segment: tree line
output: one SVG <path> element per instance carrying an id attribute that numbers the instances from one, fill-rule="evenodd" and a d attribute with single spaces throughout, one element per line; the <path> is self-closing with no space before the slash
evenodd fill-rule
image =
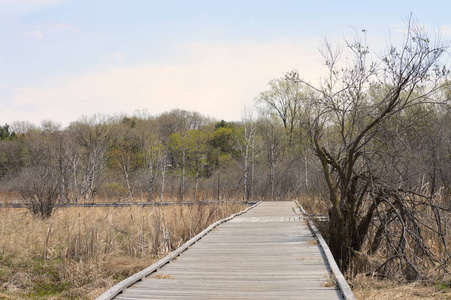
<path id="1" fill-rule="evenodd" d="M 98 115 L 84 117 L 64 128 L 54 122 L 44 121 L 39 127 L 27 122 L 15 122 L 2 128 L 6 130 L 0 142 L 0 173 L 2 192 L 14 198 L 25 200 L 35 214 L 49 218 L 55 204 L 90 202 L 98 200 L 117 201 L 160 201 L 169 199 L 178 201 L 217 200 L 274 200 L 291 198 L 307 189 L 305 175 L 314 176 L 308 172 L 300 174 L 296 171 L 309 161 L 301 153 L 306 150 L 301 147 L 289 147 L 288 135 L 276 119 L 269 117 L 247 117 L 239 122 L 230 122 L 213 120 L 198 113 L 176 109 L 156 116 L 141 112 L 131 116 L 110 116 Z"/>

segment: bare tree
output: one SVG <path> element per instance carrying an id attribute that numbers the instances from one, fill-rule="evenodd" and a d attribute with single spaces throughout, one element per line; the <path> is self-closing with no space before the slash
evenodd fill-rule
<path id="1" fill-rule="evenodd" d="M 285 129 L 288 136 L 288 146 L 292 145 L 294 131 L 297 128 L 298 122 L 303 111 L 302 107 L 304 104 L 305 93 L 303 85 L 299 81 L 286 80 L 286 78 L 280 78 L 278 79 L 274 79 L 269 82 L 269 89 L 261 93 L 257 99 L 257 102 L 262 104 L 268 108 L 274 115 L 276 117 L 280 119 Z"/>
<path id="2" fill-rule="evenodd" d="M 15 181 L 16 188 L 20 193 L 23 198 L 28 209 L 34 214 L 42 218 L 46 218 L 50 217 L 58 201 L 60 184 L 59 155 L 59 150 L 55 142 L 55 136 L 60 133 L 43 130 L 37 130 L 28 133 L 24 150 L 26 153 L 26 162 L 20 173 Z"/>
<path id="3" fill-rule="evenodd" d="M 237 132 L 237 139 L 236 143 L 244 160 L 243 171 L 243 202 L 248 201 L 250 196 L 249 189 L 249 185 L 248 181 L 249 173 L 249 161 L 250 151 L 253 144 L 252 142 L 256 131 L 256 125 L 253 119 L 253 109 L 249 110 L 250 109 L 245 108 L 242 116 L 243 122 L 242 120 L 243 125 L 242 130 Z"/>
<path id="4" fill-rule="evenodd" d="M 147 141 L 143 150 L 143 161 L 144 159 L 143 168 L 143 177 L 145 184 L 148 196 L 148 201 L 151 201 L 152 197 L 152 193 L 157 179 L 159 169 L 161 169 L 162 175 L 164 178 L 164 159 L 162 154 L 163 150 L 163 146 L 160 141 L 153 137 L 150 137 L 148 141 Z M 164 189 L 164 187 L 161 188 Z"/>
<path id="5" fill-rule="evenodd" d="M 24 134 L 32 130 L 37 129 L 37 126 L 34 124 L 28 121 L 16 121 L 11 124 L 11 128 L 15 133 L 19 135 Z"/>
<path id="6" fill-rule="evenodd" d="M 391 44 L 387 54 L 380 57 L 378 61 L 368 62 L 369 48 L 364 44 L 362 36 L 358 36 L 353 43 L 347 43 L 347 49 L 351 51 L 353 58 L 346 67 L 339 66 L 340 51 L 334 51 L 331 45 L 326 41 L 321 51 L 330 75 L 323 79 L 317 87 L 299 79 L 297 73 L 290 73 L 288 77 L 310 88 L 310 96 L 307 127 L 313 149 L 321 164 L 324 177 L 328 190 L 330 207 L 328 236 L 330 248 L 341 267 L 346 269 L 353 256 L 361 250 L 364 243 L 368 242 L 373 252 L 381 246 L 384 239 L 386 260 L 377 271 L 381 271 L 392 263 L 397 262 L 418 276 L 420 272 L 415 265 L 413 257 L 441 261 L 438 257 L 429 251 L 421 231 L 431 229 L 443 242 L 443 228 L 437 211 L 438 207 L 433 204 L 431 197 L 424 197 L 414 190 L 405 190 L 386 179 L 380 158 L 382 154 L 383 144 L 376 142 L 384 123 L 404 113 L 407 108 L 427 104 L 435 104 L 445 99 L 437 99 L 437 93 L 445 82 L 445 78 L 448 73 L 441 63 L 441 58 L 446 52 L 448 46 L 438 42 L 434 45 L 421 28 L 409 21 L 403 44 L 398 48 Z M 434 226 L 422 223 L 418 217 L 421 204 L 430 208 L 434 213 L 436 222 Z M 370 241 L 370 227 L 376 232 Z M 379 222 L 373 222 L 375 216 Z M 446 249 L 446 257 L 450 256 Z"/>
<path id="7" fill-rule="evenodd" d="M 270 199 L 275 201 L 275 185 L 276 179 L 275 177 L 276 165 L 281 158 L 281 155 L 285 146 L 287 138 L 283 131 L 283 127 L 279 126 L 279 125 L 273 118 L 269 117 L 261 120 L 258 124 L 258 128 L 264 144 L 263 146 L 266 157 L 266 161 L 269 168 L 269 176 Z"/>
<path id="8" fill-rule="evenodd" d="M 111 119 L 97 115 L 90 118 L 84 118 L 72 124 L 71 125 L 71 129 L 76 138 L 77 142 L 81 146 L 83 155 L 81 164 L 75 172 L 81 175 L 81 180 L 79 181 L 80 187 L 78 190 L 79 194 L 76 198 L 78 199 L 80 196 L 84 196 L 86 202 L 92 200 L 99 188 L 104 178 L 104 169 L 107 158 L 109 144 L 114 142 L 115 137 L 113 128 L 117 125 Z"/>

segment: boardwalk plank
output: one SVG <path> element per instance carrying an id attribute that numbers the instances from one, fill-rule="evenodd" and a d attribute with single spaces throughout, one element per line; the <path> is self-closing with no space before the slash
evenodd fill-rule
<path id="1" fill-rule="evenodd" d="M 324 260 L 321 248 L 316 243 L 304 220 L 292 212 L 293 202 L 264 202 L 246 213 L 222 224 L 193 245 L 175 260 L 165 266 L 157 273 L 135 284 L 115 298 L 120 300 L 155 299 L 316 299 L 340 299 L 339 292 L 335 286 L 330 286 L 328 266 Z M 158 279 L 164 272 L 163 278 Z"/>

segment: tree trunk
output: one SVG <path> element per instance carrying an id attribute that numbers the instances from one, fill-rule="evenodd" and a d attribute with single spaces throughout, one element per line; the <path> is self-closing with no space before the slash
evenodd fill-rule
<path id="1" fill-rule="evenodd" d="M 180 195 L 180 201 L 182 201 L 184 200 L 185 184 L 185 173 L 186 155 L 186 150 L 185 145 L 183 145 L 182 156 L 182 174 L 181 178 Z"/>
<path id="2" fill-rule="evenodd" d="M 163 201 L 164 196 L 165 182 L 165 177 L 166 165 L 164 159 L 162 165 L 162 181 L 161 190 L 160 201 Z"/>
<path id="3" fill-rule="evenodd" d="M 245 154 L 245 158 L 244 175 L 244 182 L 243 197 L 243 201 L 244 203 L 247 199 L 247 189 L 248 165 L 248 149 L 249 147 L 247 137 L 246 139 Z M 246 136 L 246 131 L 247 131 L 245 127 L 245 138 Z"/>
<path id="4" fill-rule="evenodd" d="M 255 136 L 253 136 L 252 139 L 252 158 L 251 173 L 251 177 L 250 194 L 250 198 L 252 202 L 254 198 L 254 194 L 255 170 Z"/>
<path id="5" fill-rule="evenodd" d="M 217 200 L 220 201 L 220 173 L 218 169 L 217 185 Z"/>
<path id="6" fill-rule="evenodd" d="M 195 181 L 195 186 L 194 197 L 194 201 L 197 201 L 198 184 L 199 172 L 199 167 L 197 167 Z"/>
<path id="7" fill-rule="evenodd" d="M 270 152 L 270 178 L 271 196 L 271 200 L 274 201 L 275 199 L 274 195 L 275 195 L 274 179 L 275 175 L 275 160 L 274 149 L 274 145 L 271 145 Z"/>

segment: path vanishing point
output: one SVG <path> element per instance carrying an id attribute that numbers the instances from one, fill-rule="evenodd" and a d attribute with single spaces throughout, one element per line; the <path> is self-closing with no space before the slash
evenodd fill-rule
<path id="1" fill-rule="evenodd" d="M 204 236 L 199 240 L 186 247 L 153 265 L 118 284 L 98 298 L 123 300 L 142 299 L 343 299 L 341 286 L 334 279 L 343 275 L 333 274 L 330 268 L 335 262 L 329 264 L 323 248 L 303 218 L 295 213 L 293 208 L 299 211 L 294 202 L 284 201 L 282 202 L 263 202 L 244 213 L 219 222 L 204 232 Z M 349 289 L 350 294 L 344 296 L 349 299 L 355 299 Z"/>

